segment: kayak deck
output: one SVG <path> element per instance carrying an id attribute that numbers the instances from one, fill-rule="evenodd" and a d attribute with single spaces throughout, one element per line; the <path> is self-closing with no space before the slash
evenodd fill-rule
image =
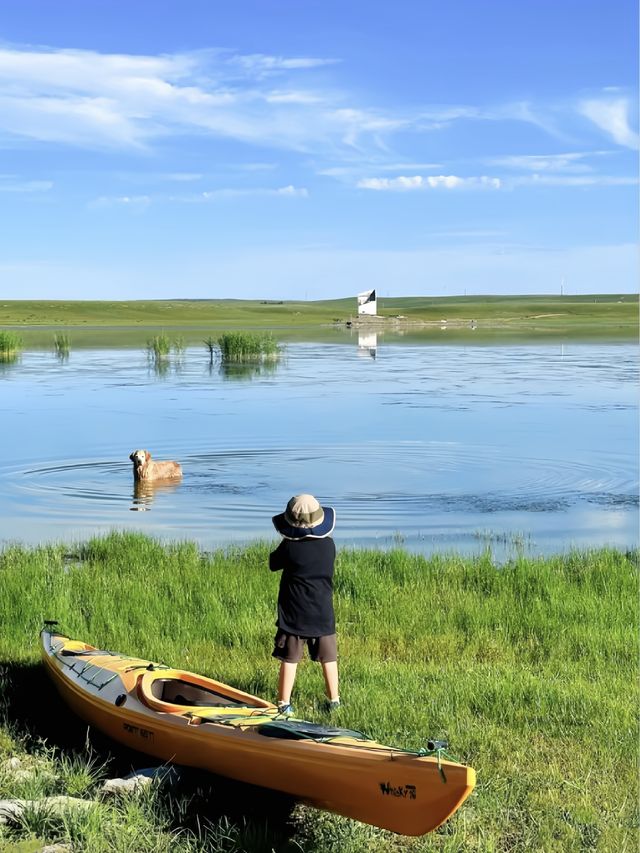
<path id="1" fill-rule="evenodd" d="M 439 826 L 461 805 L 476 784 L 474 770 L 437 754 L 418 753 L 378 743 L 360 732 L 282 716 L 273 703 L 204 676 L 94 647 L 46 629 L 41 635 L 43 661 L 59 692 L 76 713 L 119 742 L 162 759 L 205 769 L 218 774 L 287 793 L 310 804 L 407 835 L 421 835 Z"/>

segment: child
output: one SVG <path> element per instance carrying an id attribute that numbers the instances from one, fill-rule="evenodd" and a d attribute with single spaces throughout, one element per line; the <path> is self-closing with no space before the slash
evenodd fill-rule
<path id="1" fill-rule="evenodd" d="M 340 705 L 338 681 L 337 652 L 333 603 L 333 578 L 336 549 L 331 537 L 335 524 L 335 512 L 333 508 L 321 506 L 311 494 L 301 494 L 291 498 L 284 512 L 273 517 L 273 525 L 284 539 L 269 558 L 270 571 L 282 570 L 278 599 L 277 631 L 273 656 L 281 661 L 278 686 L 278 708 L 281 713 L 294 713 L 290 701 L 298 663 L 302 658 L 305 642 L 311 658 L 321 663 L 326 687 L 328 710 L 336 710 Z"/>

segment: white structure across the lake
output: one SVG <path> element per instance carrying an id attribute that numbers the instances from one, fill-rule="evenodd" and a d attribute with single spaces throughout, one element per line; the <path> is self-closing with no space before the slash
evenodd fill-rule
<path id="1" fill-rule="evenodd" d="M 375 290 L 369 290 L 358 294 L 357 296 L 358 314 L 361 315 L 377 315 L 377 302 Z"/>

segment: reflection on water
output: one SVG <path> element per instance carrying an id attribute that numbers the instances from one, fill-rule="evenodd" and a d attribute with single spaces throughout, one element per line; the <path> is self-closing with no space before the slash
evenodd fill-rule
<path id="1" fill-rule="evenodd" d="M 367 356 L 375 359 L 377 354 L 377 332 L 368 332 L 358 331 L 358 354 L 367 357 Z"/>
<path id="2" fill-rule="evenodd" d="M 179 357 L 170 358 L 153 358 L 148 360 L 150 374 L 158 378 L 165 378 L 172 374 L 180 374 L 184 366 L 183 358 Z"/>
<path id="3" fill-rule="evenodd" d="M 156 481 L 134 481 L 133 496 L 132 506 L 129 508 L 133 511 L 145 511 L 150 509 L 156 495 L 168 494 L 172 492 L 181 485 L 181 480 L 158 480 Z"/>
<path id="4" fill-rule="evenodd" d="M 384 359 L 361 358 L 354 344 L 290 344 L 284 362 L 210 370 L 203 347 L 186 350 L 176 371 L 173 361 L 159 383 L 143 355 L 124 350 L 74 350 L 74 357 L 62 367 L 47 353 L 24 352 L 21 361 L 0 373 L 0 414 L 4 431 L 0 449 L 0 541 L 78 540 L 109 529 L 136 529 L 169 539 L 194 539 L 207 548 L 240 541 L 274 538 L 271 518 L 293 494 L 308 491 L 337 508 L 336 542 L 389 547 L 399 543 L 422 552 L 453 549 L 476 553 L 486 547 L 547 552 L 606 544 L 629 548 L 637 545 L 638 472 L 637 347 L 633 345 L 479 347 L 384 345 Z M 135 447 L 152 446 L 160 458 L 180 460 L 184 474 L 183 481 L 132 485 L 129 451 Z"/>
<path id="5" fill-rule="evenodd" d="M 280 360 L 266 359 L 259 362 L 222 362 L 219 367 L 220 375 L 226 380 L 248 380 L 256 378 L 275 374 L 279 368 Z"/>
<path id="6" fill-rule="evenodd" d="M 16 365 L 20 362 L 21 358 L 21 354 L 18 352 L 6 352 L 0 351 L 0 370 L 11 367 Z"/>

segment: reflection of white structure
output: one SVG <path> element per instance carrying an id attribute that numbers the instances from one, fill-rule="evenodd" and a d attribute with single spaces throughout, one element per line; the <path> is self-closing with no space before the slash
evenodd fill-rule
<path id="1" fill-rule="evenodd" d="M 375 289 L 357 294 L 358 315 L 371 315 L 375 316 L 377 313 L 377 302 Z"/>
<path id="2" fill-rule="evenodd" d="M 364 356 L 368 356 L 372 358 L 376 358 L 377 350 L 377 333 L 375 332 L 368 333 L 358 332 L 358 355 Z"/>

